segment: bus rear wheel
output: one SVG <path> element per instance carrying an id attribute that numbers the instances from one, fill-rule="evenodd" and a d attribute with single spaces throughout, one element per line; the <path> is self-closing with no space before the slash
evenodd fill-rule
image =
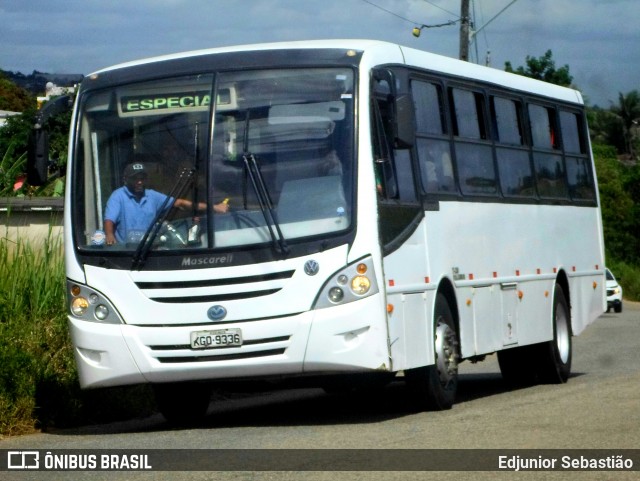
<path id="1" fill-rule="evenodd" d="M 156 384 L 153 386 L 157 407 L 160 412 L 163 416 L 170 424 L 179 425 L 188 425 L 196 423 L 202 420 L 206 415 L 211 399 L 211 389 L 208 385 L 200 383 L 169 383 L 165 384 Z"/>
<path id="2" fill-rule="evenodd" d="M 538 372 L 539 380 L 544 383 L 556 384 L 565 383 L 568 379 L 570 374 L 572 359 L 572 338 L 569 307 L 563 289 L 557 284 L 554 291 L 553 324 L 553 339 L 539 345 L 539 367 Z"/>
<path id="3" fill-rule="evenodd" d="M 553 330 L 553 339 L 543 343 L 512 348 L 504 350 L 498 352 L 498 361 L 503 378 L 509 383 L 516 386 L 529 386 L 539 382 L 552 384 L 566 382 L 570 374 L 572 355 L 572 346 L 569 308 L 562 288 L 557 284 L 554 290 L 554 301 L 552 314 Z"/>
<path id="4" fill-rule="evenodd" d="M 435 364 L 405 371 L 405 378 L 415 404 L 418 409 L 441 410 L 447 410 L 453 406 L 457 390 L 458 381 L 459 343 L 450 307 L 447 300 L 443 294 L 439 293 L 436 299 L 434 314 Z"/>

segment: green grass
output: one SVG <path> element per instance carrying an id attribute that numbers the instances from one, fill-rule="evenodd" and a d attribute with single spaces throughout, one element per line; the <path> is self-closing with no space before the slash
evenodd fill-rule
<path id="1" fill-rule="evenodd" d="M 55 380 L 55 384 L 62 386 L 72 384 L 76 376 L 64 312 L 64 275 L 63 252 L 59 238 L 55 238 L 50 234 L 41 247 L 35 250 L 26 242 L 13 243 L 4 239 L 0 240 L 0 272 L 4 273 L 0 279 L 0 393 L 0 434 L 17 434 L 33 430 L 37 423 L 37 412 L 47 412 L 39 405 L 41 387 Z"/>
<path id="2" fill-rule="evenodd" d="M 43 244 L 36 249 L 27 242 L 19 241 L 15 243 L 0 237 L 0 354 L 0 437 L 23 434 L 53 427 L 65 427 L 94 422 L 105 422 L 150 414 L 153 410 L 153 402 L 150 390 L 147 386 L 139 386 L 91 391 L 80 391 L 66 317 L 65 279 L 62 242 L 60 238 L 52 236 L 50 231 Z"/>

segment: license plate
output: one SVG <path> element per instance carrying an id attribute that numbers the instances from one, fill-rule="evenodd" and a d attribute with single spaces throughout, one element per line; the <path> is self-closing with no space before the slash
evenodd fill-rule
<path id="1" fill-rule="evenodd" d="M 192 349 L 200 349 L 224 347 L 241 346 L 242 344 L 242 334 L 241 329 L 223 329 L 219 330 L 199 331 L 191 332 L 190 336 L 191 346 Z"/>

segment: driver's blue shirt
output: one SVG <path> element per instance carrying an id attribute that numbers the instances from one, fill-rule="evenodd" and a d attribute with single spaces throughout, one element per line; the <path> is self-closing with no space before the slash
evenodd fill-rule
<path id="1" fill-rule="evenodd" d="M 166 195 L 151 189 L 145 189 L 142 197 L 138 200 L 129 190 L 125 185 L 117 189 L 112 193 L 107 202 L 104 218 L 113 222 L 116 226 L 115 233 L 116 240 L 120 243 L 127 242 L 138 242 L 149 227 L 160 210 L 167 197 Z M 166 205 L 170 208 L 173 204 L 173 198 Z"/>

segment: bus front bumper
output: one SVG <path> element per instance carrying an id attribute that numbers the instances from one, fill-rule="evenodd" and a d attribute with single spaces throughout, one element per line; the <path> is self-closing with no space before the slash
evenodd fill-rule
<path id="1" fill-rule="evenodd" d="M 212 381 L 218 379 L 235 379 L 378 370 L 388 370 L 390 365 L 385 319 L 379 294 L 358 301 L 326 309 L 321 309 L 281 318 L 200 326 L 142 326 L 88 322 L 69 317 L 69 321 L 81 387 L 92 388 L 144 383 L 159 383 L 189 381 Z M 190 340 L 192 332 L 221 329 L 241 329 L 243 344 L 237 347 L 193 349 Z"/>

